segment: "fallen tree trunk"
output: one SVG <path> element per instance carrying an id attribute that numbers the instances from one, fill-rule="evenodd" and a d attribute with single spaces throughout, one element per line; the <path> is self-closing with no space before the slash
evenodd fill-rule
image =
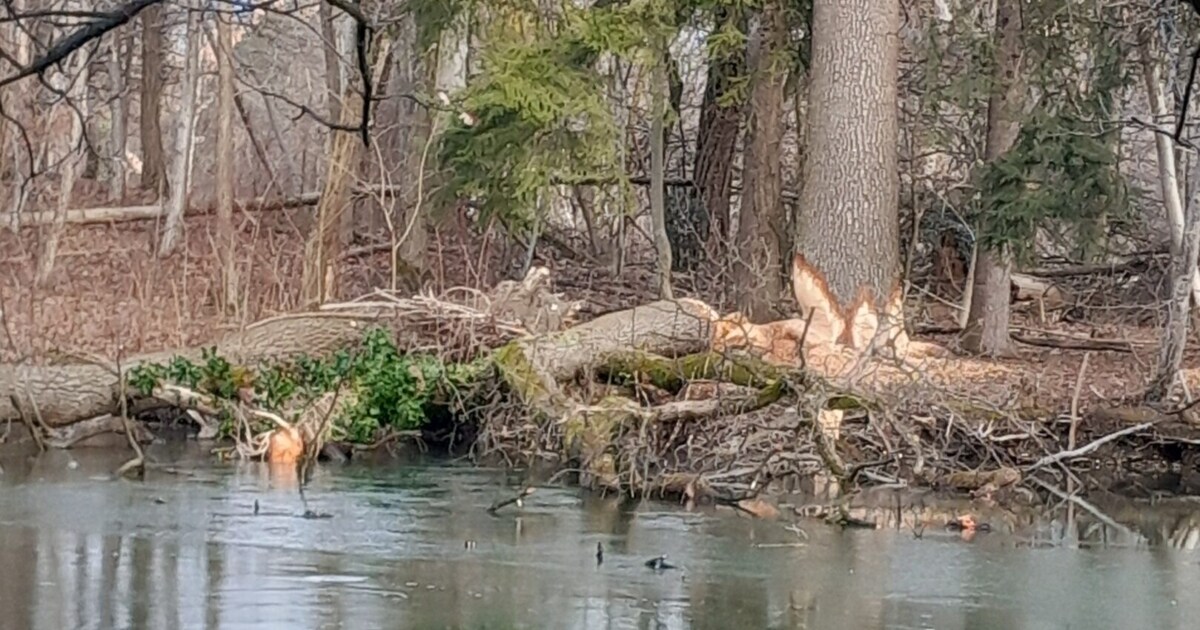
<path id="1" fill-rule="evenodd" d="M 62 427 L 107 414 L 118 414 L 123 374 L 140 365 L 168 362 L 176 356 L 195 362 L 201 362 L 205 349 L 215 348 L 216 354 L 238 364 L 249 365 L 262 361 L 288 360 L 303 355 L 318 356 L 351 346 L 361 339 L 369 319 L 359 316 L 324 314 L 304 314 L 274 318 L 256 323 L 240 332 L 231 334 L 214 344 L 133 356 L 119 362 L 106 363 L 99 360 L 67 365 L 0 365 L 0 421 L 27 421 L 50 428 Z"/>
<path id="2" fill-rule="evenodd" d="M 118 223 L 160 219 L 166 216 L 161 204 L 81 208 L 66 210 L 65 223 L 78 225 Z M 265 212 L 312 206 L 317 204 L 320 198 L 320 192 L 309 192 L 290 197 L 260 197 L 234 202 L 234 208 L 243 212 Z M 56 212 L 42 211 L 18 214 L 20 227 L 32 227 L 53 224 Z M 395 194 L 394 187 L 388 186 L 357 187 L 352 194 L 356 199 L 373 195 Z M 216 214 L 216 206 L 188 208 L 185 216 L 191 217 Z"/>
<path id="3" fill-rule="evenodd" d="M 651 448 L 646 447 L 647 434 L 672 423 L 701 421 L 751 412 L 778 401 L 785 389 L 781 370 L 747 357 L 733 360 L 710 351 L 717 312 L 701 302 L 683 299 L 659 301 L 606 315 L 563 331 L 514 341 L 494 352 L 494 360 L 503 380 L 544 431 L 555 433 L 563 459 L 578 462 L 583 486 L 633 493 L 665 488 L 662 476 L 676 475 L 677 471 L 661 469 Z M 697 400 L 673 400 L 646 407 L 629 397 L 608 393 L 595 400 L 586 398 L 588 387 L 575 387 L 583 375 L 590 381 L 642 383 L 678 396 L 686 383 L 698 379 L 715 379 L 753 388 L 748 394 Z M 712 492 L 711 483 L 690 483 L 689 494 Z M 635 444 L 616 445 L 624 440 Z"/>

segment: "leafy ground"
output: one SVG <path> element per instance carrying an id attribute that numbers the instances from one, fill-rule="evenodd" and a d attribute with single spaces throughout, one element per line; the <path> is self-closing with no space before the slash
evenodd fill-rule
<path id="1" fill-rule="evenodd" d="M 243 286 L 249 286 L 242 312 L 235 316 L 221 314 L 214 301 L 217 278 L 212 247 L 213 220 L 204 216 L 188 219 L 186 250 L 167 260 L 156 260 L 152 254 L 154 225 L 150 222 L 71 227 L 62 242 L 57 270 L 48 287 L 32 289 L 37 233 L 27 229 L 19 239 L 11 233 L 0 234 L 0 305 L 5 328 L 0 345 L 0 360 L 13 361 L 32 356 L 41 361 L 59 354 L 92 354 L 113 357 L 120 351 L 129 354 L 204 342 L 243 324 L 297 307 L 303 243 L 295 214 L 275 211 L 243 225 L 241 240 Z M 982 360 L 963 357 L 929 358 L 916 368 L 867 371 L 862 378 L 910 384 L 927 390 L 945 389 L 983 399 L 997 406 L 1031 407 L 1057 413 L 1068 409 L 1085 352 L 1018 345 L 1019 357 L 1005 360 Z M 1104 335 L 1132 342 L 1132 353 L 1093 352 L 1079 394 L 1082 409 L 1138 395 L 1149 377 L 1155 363 L 1157 330 L 1145 327 L 1109 325 Z M 590 313 L 628 307 L 652 299 L 652 269 L 647 263 L 630 264 L 619 278 L 606 266 L 550 261 L 557 292 L 587 300 Z M 437 289 L 455 286 L 489 287 L 503 277 L 500 246 L 462 237 L 463 231 L 447 227 L 431 239 L 429 260 L 436 261 L 432 274 Z M 345 296 L 362 294 L 387 281 L 386 253 L 347 258 L 342 268 Z M 719 303 L 715 289 L 694 289 L 694 278 L 682 274 L 675 279 L 681 293 Z M 1200 391 L 1200 362 L 1194 349 L 1185 361 L 1191 391 Z M 1094 332 L 1087 324 L 1030 325 L 1085 337 Z M 925 336 L 926 341 L 952 345 L 953 335 Z"/>

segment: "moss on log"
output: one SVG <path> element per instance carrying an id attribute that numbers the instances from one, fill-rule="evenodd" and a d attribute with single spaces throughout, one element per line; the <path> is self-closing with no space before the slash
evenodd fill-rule
<path id="1" fill-rule="evenodd" d="M 542 426 L 562 428 L 562 455 L 580 464 L 583 485 L 619 490 L 622 484 L 621 456 L 615 443 L 626 430 L 656 423 L 681 422 L 745 413 L 778 401 L 788 389 L 789 372 L 749 356 L 729 357 L 711 351 L 711 327 L 717 316 L 714 310 L 694 300 L 665 300 L 606 315 L 566 330 L 515 341 L 495 351 L 492 358 L 509 389 Z M 749 388 L 746 394 L 699 400 L 675 400 L 646 407 L 625 396 L 607 395 L 590 405 L 567 394 L 574 382 L 595 377 L 609 383 L 616 381 L 645 383 L 677 396 L 690 380 L 716 380 Z"/>

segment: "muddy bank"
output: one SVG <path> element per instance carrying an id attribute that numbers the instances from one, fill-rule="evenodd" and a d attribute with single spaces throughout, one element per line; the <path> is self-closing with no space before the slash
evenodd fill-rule
<path id="1" fill-rule="evenodd" d="M 519 467 L 535 461 L 561 470 L 561 478 L 601 491 L 727 505 L 749 504 L 761 496 L 801 488 L 835 498 L 872 488 L 928 489 L 1011 506 L 1100 491 L 1136 496 L 1188 494 L 1200 484 L 1194 473 L 1200 435 L 1186 410 L 1135 407 L 1078 409 L 1001 405 L 966 392 L 940 389 L 912 378 L 914 364 L 856 358 L 789 339 L 801 351 L 791 364 L 722 329 L 718 312 L 696 300 L 657 301 L 576 323 L 577 305 L 545 289 L 546 272 L 536 269 L 525 281 L 499 286 L 488 295 L 399 297 L 382 293 L 321 312 L 266 320 L 209 345 L 123 358 L 72 357 L 54 364 L 0 365 L 0 423 L 10 444 L 24 434 L 39 448 L 70 448 L 115 439 L 138 445 L 154 439 L 154 433 L 185 426 L 213 444 L 215 456 L 295 463 L 405 447 L 448 453 Z M 956 359 L 937 352 L 920 358 L 920 366 L 952 370 Z"/>

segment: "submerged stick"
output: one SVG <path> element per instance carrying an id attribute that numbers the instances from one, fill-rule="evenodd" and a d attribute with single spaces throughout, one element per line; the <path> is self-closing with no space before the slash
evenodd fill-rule
<path id="1" fill-rule="evenodd" d="M 136 470 L 139 478 L 145 478 L 145 460 L 143 451 L 134 433 L 134 429 L 128 413 L 127 381 L 122 370 L 120 351 L 117 360 L 116 369 L 119 380 L 119 401 L 121 421 L 128 441 L 135 453 L 135 457 L 119 467 L 115 473 L 116 477 L 121 477 L 132 470 Z"/>
<path id="2" fill-rule="evenodd" d="M 495 503 L 487 509 L 487 512 L 494 515 L 499 509 L 512 504 L 516 504 L 518 508 L 523 507 L 523 500 L 535 492 L 535 488 L 531 486 L 524 488 L 514 497 L 499 501 Z"/>

